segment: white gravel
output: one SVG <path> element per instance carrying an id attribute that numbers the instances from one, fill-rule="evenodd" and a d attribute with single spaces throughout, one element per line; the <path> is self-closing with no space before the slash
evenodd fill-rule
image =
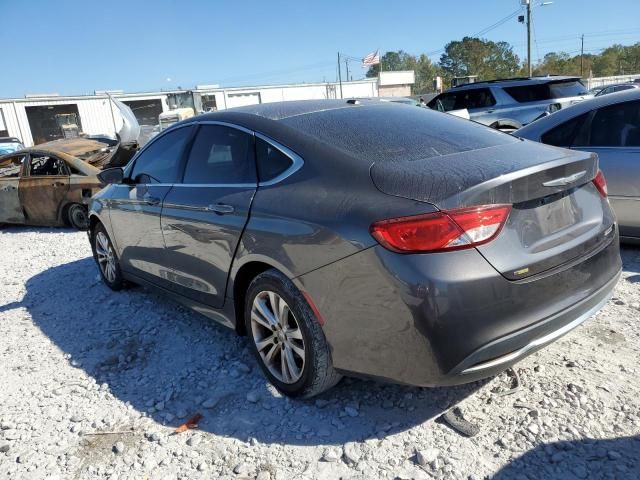
<path id="1" fill-rule="evenodd" d="M 503 395 L 515 380 L 507 372 L 487 382 L 455 388 L 421 389 L 348 379 L 318 399 L 297 402 L 281 397 L 268 385 L 247 350 L 245 339 L 140 287 L 114 294 L 100 282 L 85 234 L 66 230 L 4 227 L 0 234 L 0 478 L 81 478 L 140 479 L 257 478 L 261 480 L 300 478 L 447 478 L 476 479 L 593 478 L 640 478 L 640 364 L 640 249 L 627 247 L 622 251 L 625 269 L 614 298 L 597 316 L 563 339 L 517 365 L 522 388 L 511 395 Z M 456 403 L 466 419 L 479 427 L 478 435 L 464 438 L 439 417 Z M 197 412 L 203 415 L 198 429 L 172 435 L 173 430 Z"/>

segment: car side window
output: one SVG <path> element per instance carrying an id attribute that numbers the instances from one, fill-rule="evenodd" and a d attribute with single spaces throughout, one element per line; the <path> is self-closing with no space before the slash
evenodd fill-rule
<path id="1" fill-rule="evenodd" d="M 16 178 L 20 176 L 22 165 L 26 156 L 24 155 L 16 155 L 18 156 L 7 157 L 1 160 L 0 161 L 0 179 L 5 178 Z"/>
<path id="2" fill-rule="evenodd" d="M 256 154 L 259 180 L 262 182 L 270 181 L 287 170 L 293 163 L 292 159 L 290 158 L 278 149 L 260 138 L 256 138 Z"/>
<path id="3" fill-rule="evenodd" d="M 489 88 L 479 88 L 446 93 L 429 102 L 429 107 L 437 109 L 438 101 L 442 108 L 445 112 L 453 110 L 484 108 L 491 107 L 497 103 Z"/>
<path id="4" fill-rule="evenodd" d="M 456 94 L 452 93 L 448 93 L 442 95 L 435 100 L 433 102 L 436 107 L 441 106 L 443 111 L 447 112 L 455 109 L 456 99 Z M 431 109 L 433 107 L 430 102 Z M 439 110 L 441 108 L 435 108 Z"/>
<path id="5" fill-rule="evenodd" d="M 209 125 L 205 124 L 200 126 L 190 152 L 184 174 L 183 184 L 244 184 L 257 182 L 256 167 L 253 152 L 252 136 L 245 132 L 237 129 L 220 125 Z"/>
<path id="6" fill-rule="evenodd" d="M 579 135 L 573 146 L 590 147 L 640 147 L 640 101 L 635 101 L 616 104 L 601 108 L 593 113 L 592 118 L 584 135 Z"/>
<path id="7" fill-rule="evenodd" d="M 555 146 L 564 147 L 569 147 L 573 145 L 577 135 L 583 125 L 589 116 L 589 113 L 586 113 L 570 120 L 550 130 L 541 136 L 542 143 Z"/>
<path id="8" fill-rule="evenodd" d="M 174 183 L 179 181 L 179 169 L 184 150 L 191 136 L 192 129 L 191 125 L 170 131 L 159 137 L 138 155 L 135 161 L 132 172 L 130 176 L 133 181 L 140 183 Z"/>
<path id="9" fill-rule="evenodd" d="M 31 154 L 30 159 L 30 163 L 29 176 L 53 176 L 70 175 L 63 160 L 46 154 Z"/>

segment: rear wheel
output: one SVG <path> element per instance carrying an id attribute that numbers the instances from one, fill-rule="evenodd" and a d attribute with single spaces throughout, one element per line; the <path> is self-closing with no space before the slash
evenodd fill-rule
<path id="1" fill-rule="evenodd" d="M 342 378 L 333 368 L 329 348 L 318 320 L 302 294 L 287 277 L 275 270 L 269 270 L 257 276 L 249 286 L 245 308 L 245 323 L 253 352 L 266 376 L 282 393 L 294 397 L 312 397 L 334 386 Z"/>
<path id="2" fill-rule="evenodd" d="M 73 204 L 68 207 L 67 212 L 67 217 L 70 225 L 79 230 L 87 230 L 89 222 L 88 221 L 88 214 L 87 209 L 85 206 L 78 204 Z"/>
<path id="3" fill-rule="evenodd" d="M 112 243 L 105 229 L 102 224 L 98 223 L 95 227 L 91 236 L 92 240 L 92 246 L 94 258 L 98 266 L 102 278 L 106 285 L 113 290 L 120 290 L 124 285 L 124 281 L 120 270 L 119 261 Z"/>

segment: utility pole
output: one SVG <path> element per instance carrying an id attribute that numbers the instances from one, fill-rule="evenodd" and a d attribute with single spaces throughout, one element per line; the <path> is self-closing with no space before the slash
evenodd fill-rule
<path id="1" fill-rule="evenodd" d="M 584 49 L 584 34 L 582 34 L 581 37 L 581 45 L 580 64 L 580 73 L 581 79 L 584 75 L 584 65 L 583 61 Z"/>
<path id="2" fill-rule="evenodd" d="M 527 54 L 528 76 L 532 78 L 532 72 L 531 49 L 531 31 L 532 13 L 532 9 L 531 0 L 527 0 L 526 7 L 527 5 Z"/>
<path id="3" fill-rule="evenodd" d="M 349 75 L 350 77 L 349 70 L 349 58 L 347 58 L 345 59 L 346 71 L 346 80 L 349 81 Z"/>
<path id="4" fill-rule="evenodd" d="M 340 97 L 342 100 L 343 96 L 342 84 L 341 71 L 341 63 L 340 54 L 338 51 L 338 74 L 340 90 Z"/>

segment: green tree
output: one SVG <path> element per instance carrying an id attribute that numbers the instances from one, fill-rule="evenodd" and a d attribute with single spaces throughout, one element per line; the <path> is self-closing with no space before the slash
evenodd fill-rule
<path id="1" fill-rule="evenodd" d="M 388 71 L 411 70 L 415 71 L 415 83 L 412 90 L 414 94 L 433 92 L 433 79 L 439 74 L 438 69 L 424 53 L 416 57 L 407 53 L 402 50 L 386 52 L 381 58 L 382 66 L 382 71 Z M 377 77 L 380 71 L 380 65 L 375 65 L 370 67 L 366 74 L 367 77 Z"/>
<path id="2" fill-rule="evenodd" d="M 511 45 L 506 42 L 495 42 L 473 37 L 465 37 L 460 41 L 452 41 L 445 46 L 445 50 L 440 59 L 440 67 L 447 78 L 463 76 L 477 75 L 483 80 L 488 80 L 513 76 L 517 74 L 520 69 L 519 58 L 513 51 Z"/>

